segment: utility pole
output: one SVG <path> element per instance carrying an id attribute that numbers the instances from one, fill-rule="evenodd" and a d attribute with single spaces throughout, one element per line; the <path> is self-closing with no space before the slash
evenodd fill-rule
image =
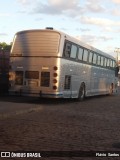
<path id="1" fill-rule="evenodd" d="M 114 52 L 116 53 L 116 60 L 117 64 L 116 64 L 118 68 L 118 84 L 120 87 L 120 48 L 115 48 Z"/>

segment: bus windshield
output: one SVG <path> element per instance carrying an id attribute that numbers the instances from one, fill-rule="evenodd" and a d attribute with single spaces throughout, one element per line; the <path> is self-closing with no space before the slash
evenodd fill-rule
<path id="1" fill-rule="evenodd" d="M 59 51 L 59 47 L 60 35 L 58 32 L 48 31 L 47 32 L 43 30 L 32 30 L 30 31 L 25 31 L 19 32 L 15 35 L 12 48 L 11 51 L 11 55 L 16 56 L 57 56 L 57 55 Z"/>

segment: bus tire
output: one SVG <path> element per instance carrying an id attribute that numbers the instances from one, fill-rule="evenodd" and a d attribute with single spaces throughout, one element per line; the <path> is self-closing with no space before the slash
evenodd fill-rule
<path id="1" fill-rule="evenodd" d="M 83 101 L 85 98 L 85 84 L 83 82 L 80 87 L 78 97 L 78 101 Z"/>

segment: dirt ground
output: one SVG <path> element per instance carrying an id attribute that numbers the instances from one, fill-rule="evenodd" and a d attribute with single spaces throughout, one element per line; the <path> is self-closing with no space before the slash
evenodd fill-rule
<path id="1" fill-rule="evenodd" d="M 120 91 L 118 91 L 118 94 L 111 96 L 100 96 L 88 98 L 82 102 L 77 102 L 73 100 L 63 99 L 42 99 L 26 97 L 16 97 L 12 96 L 0 97 L 0 151 L 5 152 L 9 151 L 14 152 L 27 151 L 32 152 L 53 151 L 57 151 L 61 154 L 65 151 L 75 152 L 74 153 L 82 151 L 87 151 L 84 153 L 95 153 L 104 151 L 106 153 L 112 151 L 116 153 L 120 150 Z M 120 157 L 79 157 L 71 157 L 67 156 L 65 157 L 52 157 L 30 158 L 17 158 L 13 157 L 9 158 L 0 158 L 1 159 L 25 159 L 56 160 L 77 160 L 88 159 L 92 160 L 97 159 L 97 160 L 106 159 L 114 160 L 120 159 Z"/>

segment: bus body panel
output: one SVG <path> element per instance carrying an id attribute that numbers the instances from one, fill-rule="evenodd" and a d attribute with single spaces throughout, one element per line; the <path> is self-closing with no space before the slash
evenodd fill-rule
<path id="1" fill-rule="evenodd" d="M 11 51 L 11 55 L 20 56 L 57 56 L 59 52 L 58 49 L 59 51 L 60 34 L 57 32 L 52 32 L 48 30 L 44 31 L 36 30 L 32 30 L 34 31 L 27 31 L 19 32 L 15 35 L 13 45 Z"/>
<path id="2" fill-rule="evenodd" d="M 51 58 L 45 57 L 47 58 L 37 57 L 23 57 L 19 58 L 17 57 L 15 58 L 11 58 L 11 60 L 14 59 L 13 63 L 14 63 L 11 74 L 12 75 L 13 73 L 14 77 L 14 82 L 12 79 L 11 82 L 12 85 L 9 91 L 13 94 L 17 93 L 23 95 L 32 95 L 34 94 L 40 96 L 47 94 L 47 95 L 50 94 L 52 95 L 57 94 L 53 89 L 54 84 L 53 80 L 55 79 L 57 80 L 57 84 L 55 85 L 60 86 L 58 85 L 59 81 L 59 77 L 58 77 L 60 70 L 60 68 L 59 67 L 57 71 L 54 70 L 54 66 L 55 68 L 58 62 L 59 64 L 60 59 L 56 58 Z M 15 78 L 16 78 L 16 72 L 23 72 L 22 79 L 22 84 L 19 84 Z M 57 73 L 57 77 L 54 78 L 54 73 Z M 44 82 L 45 80 L 46 82 L 46 83 Z M 18 62 L 19 59 L 19 64 Z M 47 74 L 45 75 L 42 74 Z M 45 76 L 47 77 L 44 77 Z M 33 94 L 32 93 L 33 91 Z"/>

